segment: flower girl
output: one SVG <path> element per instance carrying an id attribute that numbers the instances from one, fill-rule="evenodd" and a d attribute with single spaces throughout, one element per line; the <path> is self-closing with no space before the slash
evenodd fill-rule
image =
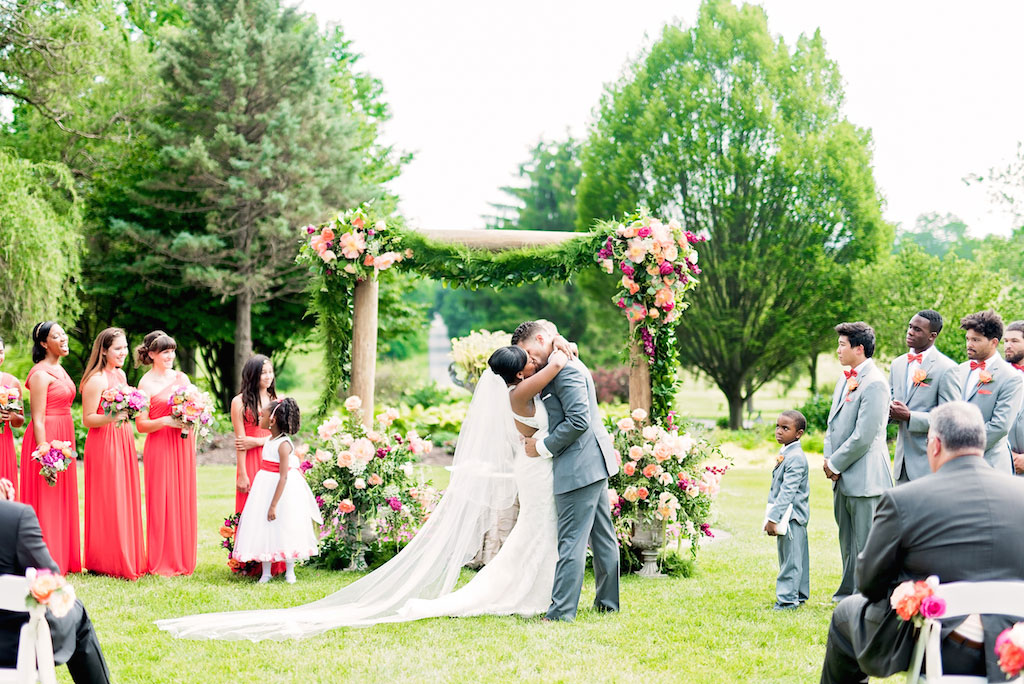
<path id="1" fill-rule="evenodd" d="M 252 482 L 248 498 L 240 517 L 233 558 L 239 562 L 260 561 L 262 566 L 261 584 L 270 581 L 272 561 L 286 561 L 286 581 L 291 584 L 295 583 L 294 565 L 296 560 L 304 560 L 317 553 L 317 539 L 310 520 L 323 523 L 316 501 L 298 468 L 298 460 L 292 457 L 294 450 L 289 435 L 297 433 L 300 423 L 300 415 L 297 403 L 290 397 L 268 404 L 261 412 L 260 427 L 270 430 L 271 436 L 263 448 L 261 467 Z"/>

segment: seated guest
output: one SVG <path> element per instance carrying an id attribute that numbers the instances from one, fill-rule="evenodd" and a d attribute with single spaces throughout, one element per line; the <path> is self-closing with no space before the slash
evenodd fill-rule
<path id="1" fill-rule="evenodd" d="M 937 575 L 941 582 L 999 580 L 1024 580 L 1024 537 L 1019 532 L 1024 515 L 1024 480 L 997 473 L 983 458 L 986 442 L 985 424 L 978 407 L 957 400 L 932 409 L 927 449 L 928 460 L 933 474 L 882 493 L 866 544 L 858 559 L 858 592 L 836 606 L 829 630 L 821 683 L 864 682 L 867 676 L 884 677 L 908 669 L 916 637 L 912 622 L 902 622 L 890 605 L 890 595 L 899 582 Z M 970 616 L 966 619 L 943 622 L 942 662 L 945 674 L 988 675 L 991 681 L 1004 680 L 994 653 L 994 638 L 1013 620 L 998 616 Z"/>
<path id="2" fill-rule="evenodd" d="M 0 479 L 0 574 L 24 575 L 28 567 L 47 568 L 56 573 L 59 569 L 47 550 L 36 515 L 31 507 L 12 501 L 14 494 L 13 486 L 8 480 Z M 47 610 L 46 618 L 51 632 L 55 664 L 66 664 L 73 681 L 79 684 L 110 682 L 110 674 L 92 624 L 80 600 L 76 600 L 74 605 L 67 615 L 58 619 Z M 0 667 L 12 667 L 16 665 L 20 628 L 28 619 L 28 613 L 0 611 Z"/>

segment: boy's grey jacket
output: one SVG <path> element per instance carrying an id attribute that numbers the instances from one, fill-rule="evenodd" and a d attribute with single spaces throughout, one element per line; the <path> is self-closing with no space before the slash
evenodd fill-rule
<path id="1" fill-rule="evenodd" d="M 783 453 L 783 460 L 777 464 L 772 473 L 772 480 L 768 502 L 772 507 L 767 514 L 770 521 L 779 522 L 789 505 L 793 506 L 790 520 L 806 525 L 809 518 L 809 479 L 807 459 L 798 441 L 788 445 Z"/>

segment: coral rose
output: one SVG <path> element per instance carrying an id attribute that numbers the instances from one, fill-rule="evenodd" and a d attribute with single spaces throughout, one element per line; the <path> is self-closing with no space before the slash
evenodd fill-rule
<path id="1" fill-rule="evenodd" d="M 636 471 L 636 463 L 632 461 L 627 461 L 623 466 L 623 473 L 627 476 L 633 476 Z"/>
<path id="2" fill-rule="evenodd" d="M 343 514 L 347 514 L 352 512 L 356 509 L 354 505 L 350 499 L 344 499 L 339 503 L 338 508 L 339 512 Z"/>
<path id="3" fill-rule="evenodd" d="M 47 569 L 39 569 L 30 587 L 30 592 L 35 599 L 40 603 L 44 604 L 48 602 L 54 593 L 62 585 L 62 580 L 60 576 Z"/>

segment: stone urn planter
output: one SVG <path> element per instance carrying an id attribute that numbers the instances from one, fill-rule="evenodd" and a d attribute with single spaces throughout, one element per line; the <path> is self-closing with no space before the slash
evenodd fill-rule
<path id="1" fill-rule="evenodd" d="M 657 521 L 653 522 L 644 520 L 634 522 L 631 538 L 632 545 L 639 553 L 643 566 L 634 574 L 649 578 L 665 578 L 665 574 L 660 572 L 658 565 L 658 556 L 664 540 L 664 531 L 663 524 Z"/>
<path id="2" fill-rule="evenodd" d="M 378 538 L 376 533 L 361 515 L 354 515 L 346 529 L 346 540 L 353 550 L 353 554 L 349 564 L 345 570 L 365 571 L 368 566 L 365 557 L 365 552 L 367 545 L 373 542 Z"/>

